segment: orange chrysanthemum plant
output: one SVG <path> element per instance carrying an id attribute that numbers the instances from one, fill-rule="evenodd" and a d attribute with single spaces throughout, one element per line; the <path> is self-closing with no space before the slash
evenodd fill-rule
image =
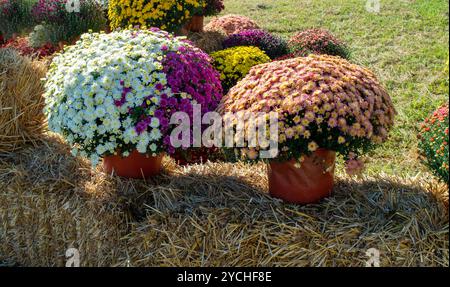
<path id="1" fill-rule="evenodd" d="M 419 148 L 423 161 L 437 177 L 448 184 L 449 180 L 449 144 L 448 146 L 449 138 L 449 106 L 448 103 L 438 109 L 428 118 L 422 123 L 418 137 L 419 137 Z"/>

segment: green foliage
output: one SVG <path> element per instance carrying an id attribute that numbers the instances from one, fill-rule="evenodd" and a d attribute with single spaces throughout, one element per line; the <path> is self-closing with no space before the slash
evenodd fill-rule
<path id="1" fill-rule="evenodd" d="M 449 93 L 449 58 L 447 55 L 447 61 L 444 68 L 442 73 L 439 78 L 432 83 L 430 89 L 434 94 L 444 94 L 448 95 Z"/>
<path id="2" fill-rule="evenodd" d="M 31 12 L 32 5 L 37 1 L 35 0 L 0 0 L 0 33 L 5 39 L 9 39 L 15 34 L 21 34 L 27 32 L 31 30 L 35 23 L 32 21 Z"/>

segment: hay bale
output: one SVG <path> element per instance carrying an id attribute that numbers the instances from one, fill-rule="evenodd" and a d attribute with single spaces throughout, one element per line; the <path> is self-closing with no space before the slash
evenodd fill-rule
<path id="1" fill-rule="evenodd" d="M 46 71 L 46 65 L 42 62 L 22 56 L 17 52 L 11 49 L 0 49 L 0 152 L 9 152 L 15 150 L 24 144 L 30 142 L 35 142 L 37 138 L 42 132 L 45 119 L 42 110 L 44 106 L 43 89 L 43 84 L 41 80 L 45 75 Z"/>
<path id="2" fill-rule="evenodd" d="M 187 37 L 189 41 L 190 41 L 197 47 L 209 54 L 223 49 L 223 42 L 226 37 L 225 33 L 218 31 L 206 31 L 204 32 L 194 33 L 190 33 Z"/>
<path id="3" fill-rule="evenodd" d="M 100 168 L 92 170 L 88 161 L 71 156 L 67 145 L 58 137 L 44 137 L 45 144 L 0 156 L 0 261 L 0 265 L 39 266 L 65 266 L 65 249 L 76 246 L 80 251 L 81 266 L 364 266 L 367 259 L 366 252 L 371 247 L 381 251 L 381 266 L 449 266 L 448 188 L 425 173 L 412 178 L 406 178 L 384 175 L 349 180 L 339 168 L 333 196 L 317 204 L 301 206 L 287 204 L 268 196 L 267 173 L 265 164 L 249 165 L 245 164 L 213 163 L 178 168 L 172 161 L 163 161 L 167 173 L 147 181 L 122 179 L 105 175 Z"/>

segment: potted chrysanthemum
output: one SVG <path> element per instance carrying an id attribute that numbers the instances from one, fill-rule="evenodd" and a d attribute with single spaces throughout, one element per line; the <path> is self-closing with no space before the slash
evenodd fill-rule
<path id="1" fill-rule="evenodd" d="M 187 33 L 192 32 L 196 33 L 201 32 L 203 32 L 204 22 L 204 18 L 208 16 L 213 16 L 217 15 L 222 11 L 223 11 L 225 7 L 224 6 L 223 0 L 205 0 L 205 7 L 194 14 L 190 21 L 184 26 L 184 29 Z"/>
<path id="2" fill-rule="evenodd" d="M 388 132 L 394 123 L 395 110 L 388 94 L 378 81 L 372 72 L 337 57 L 312 55 L 310 56 L 269 63 L 257 66 L 224 97 L 218 109 L 223 114 L 244 112 L 249 113 L 276 113 L 278 118 L 277 131 L 270 130 L 277 135 L 277 148 L 271 157 L 265 157 L 268 162 L 269 189 L 272 196 L 294 203 L 312 203 L 330 195 L 333 187 L 336 152 L 345 158 L 347 171 L 352 174 L 359 171 L 363 166 L 359 157 L 387 139 Z M 262 151 L 266 151 L 262 141 L 252 145 L 246 137 L 241 143 L 241 148 L 226 149 L 236 158 L 246 160 L 258 160 Z M 251 117 L 244 117 L 244 134 L 250 134 L 254 124 Z M 236 130 L 236 123 L 230 127 Z"/>
<path id="3" fill-rule="evenodd" d="M 214 17 L 204 28 L 205 31 L 220 31 L 224 33 L 228 36 L 234 34 L 247 30 L 254 29 L 260 29 L 259 25 L 256 22 L 249 18 L 244 16 L 230 14 L 219 17 Z"/>
<path id="4" fill-rule="evenodd" d="M 168 32 L 185 34 L 183 30 L 184 25 L 190 21 L 193 16 L 201 12 L 206 6 L 206 0 L 184 0 L 174 1 L 160 0 L 140 2 L 131 0 L 109 0 L 109 17 L 111 29 L 126 28 L 130 26 L 151 27 L 157 27 Z"/>
<path id="5" fill-rule="evenodd" d="M 336 37 L 329 31 L 325 29 L 319 28 L 314 28 L 310 29 L 307 29 L 297 33 L 290 38 L 288 44 L 291 54 L 284 57 L 285 58 L 293 58 L 302 56 L 306 56 L 310 54 L 323 54 L 327 55 L 338 56 L 345 59 L 349 59 L 350 55 L 349 49 L 345 43 Z M 284 58 L 280 58 L 281 61 Z"/>
<path id="6" fill-rule="evenodd" d="M 252 46 L 260 48 L 263 51 L 272 59 L 275 59 L 284 56 L 288 53 L 288 49 L 287 42 L 283 39 L 268 32 L 260 29 L 254 29 L 250 30 L 245 30 L 235 34 L 228 36 L 223 42 L 223 47 L 228 48 L 240 46 Z"/>
<path id="7" fill-rule="evenodd" d="M 109 34 L 97 33 L 84 34 L 74 46 L 68 47 L 54 58 L 46 78 L 46 112 L 50 130 L 62 135 L 73 148 L 73 154 L 89 158 L 95 167 L 103 157 L 104 168 L 107 172 L 126 177 L 139 178 L 151 176 L 160 172 L 162 155 L 166 153 L 172 154 L 176 151 L 171 142 L 171 116 L 176 112 L 192 113 L 193 103 L 200 103 L 205 112 L 216 107 L 222 95 L 218 73 L 214 71 L 208 55 L 188 43 L 156 28 L 149 30 L 127 30 L 117 31 Z M 198 89 L 193 89 L 194 84 Z"/>

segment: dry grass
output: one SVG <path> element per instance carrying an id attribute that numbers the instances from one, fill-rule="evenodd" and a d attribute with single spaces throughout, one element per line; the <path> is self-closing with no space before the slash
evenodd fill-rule
<path id="1" fill-rule="evenodd" d="M 15 51 L 11 49 L 0 49 L 0 153 L 9 152 L 15 150 L 28 142 L 35 142 L 41 134 L 43 129 L 44 116 L 42 110 L 44 106 L 43 91 L 43 85 L 40 79 L 45 76 L 46 70 L 46 63 L 21 56 Z"/>
<path id="2" fill-rule="evenodd" d="M 67 148 L 58 137 L 48 136 L 43 145 L 0 156 L 0 260 L 4 265 L 49 266 L 62 266 L 65 261 L 64 253 L 67 248 L 74 246 L 80 249 L 82 266 L 365 266 L 367 248 L 378 248 L 381 252 L 381 265 L 386 266 L 449 266 L 448 223 L 448 196 L 447 187 L 434 181 L 427 175 L 420 175 L 415 178 L 403 179 L 384 176 L 352 180 L 339 174 L 334 196 L 319 204 L 300 207 L 283 203 L 268 196 L 265 165 L 252 166 L 211 163 L 180 168 L 171 161 L 165 160 L 166 174 L 149 181 L 125 180 L 110 177 L 97 170 L 91 170 L 88 162 L 71 157 Z"/>
<path id="3" fill-rule="evenodd" d="M 196 33 L 192 33 L 188 34 L 187 38 L 197 47 L 201 49 L 209 54 L 223 49 L 223 42 L 226 37 L 225 33 L 218 31 L 206 31 L 204 32 Z"/>

